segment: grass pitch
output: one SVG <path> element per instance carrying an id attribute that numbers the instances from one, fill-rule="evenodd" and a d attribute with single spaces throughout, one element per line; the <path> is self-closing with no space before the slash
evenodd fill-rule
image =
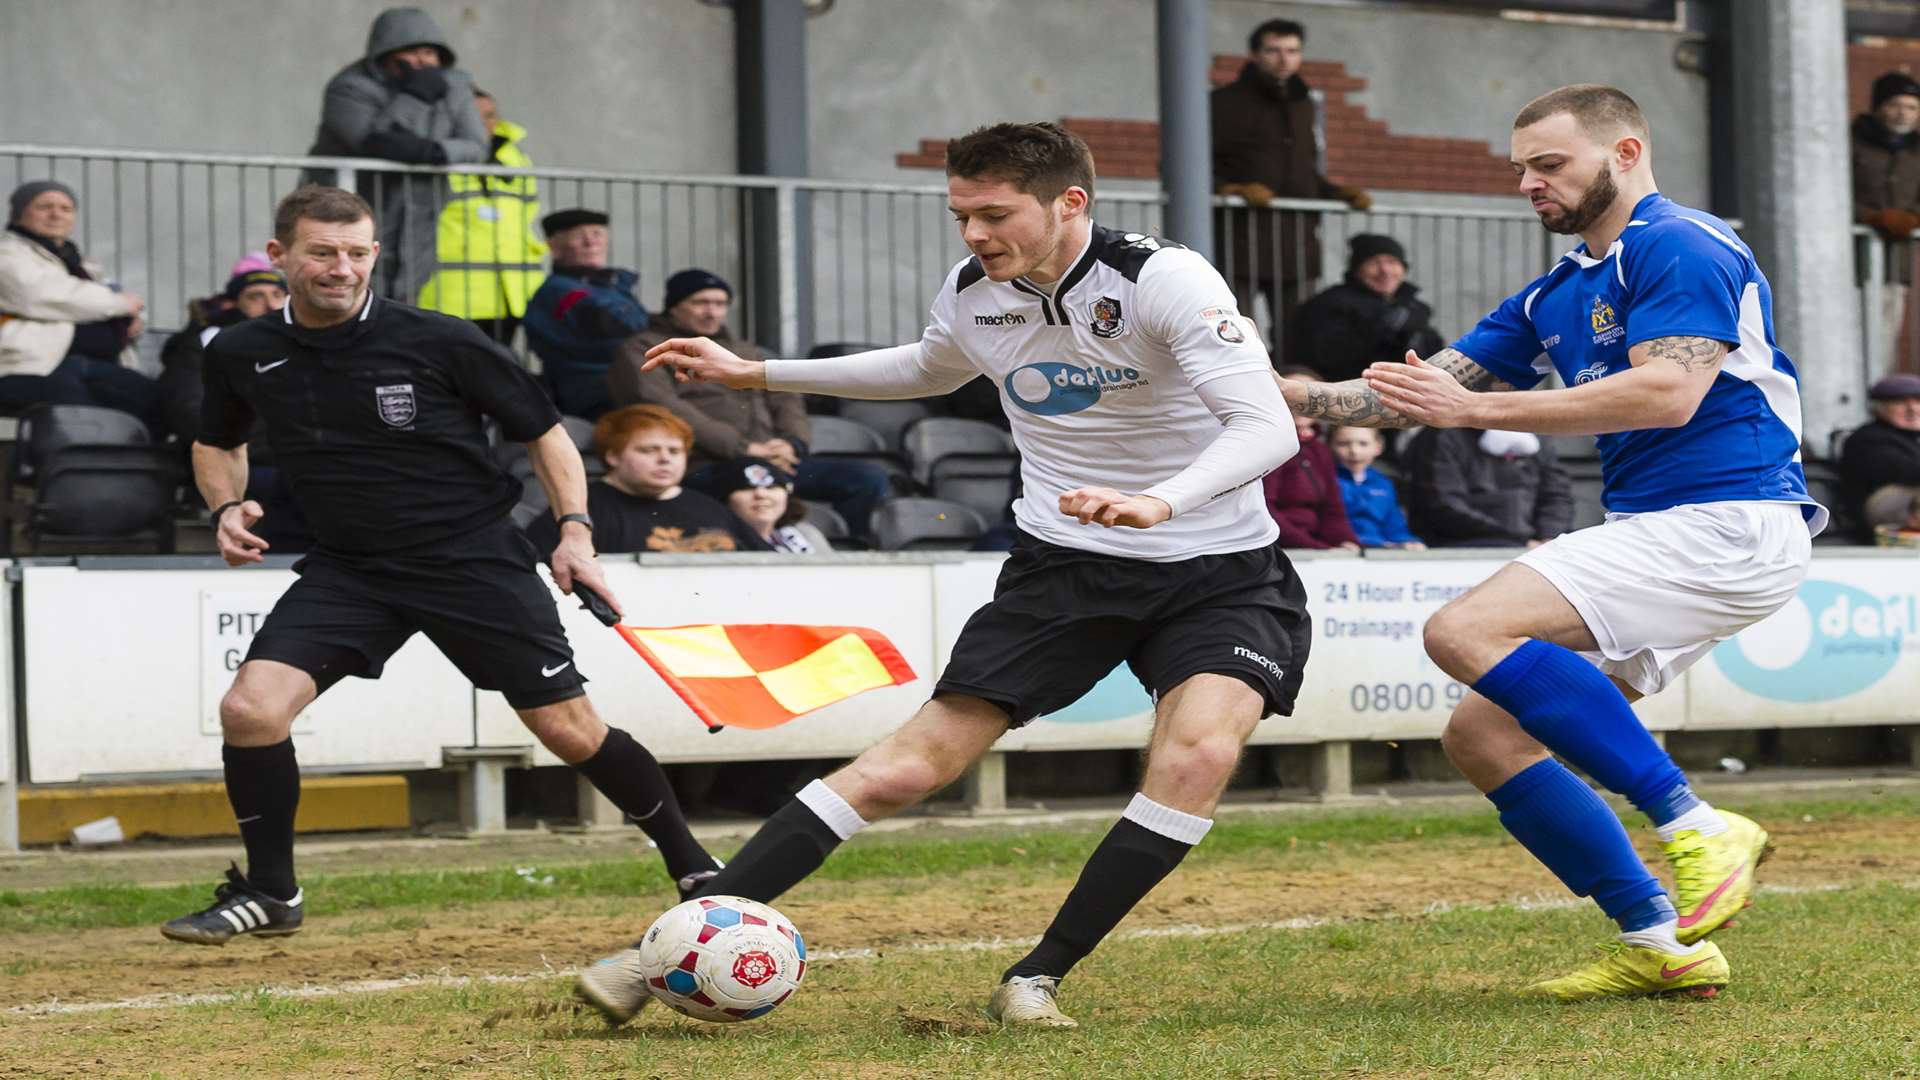
<path id="1" fill-rule="evenodd" d="M 979 1017 L 987 989 L 1051 916 L 1100 827 L 861 837 L 778 906 L 806 930 L 817 957 L 801 993 L 770 1018 L 736 1026 L 697 1025 L 656 1006 L 616 1033 L 567 1004 L 567 970 L 620 943 L 671 901 L 656 863 L 622 859 L 541 868 L 395 873 L 311 879 L 311 929 L 296 938 L 201 950 L 160 941 L 151 924 L 202 902 L 204 890 L 127 886 L 0 894 L 0 1075 L 210 1075 L 225 1071 L 308 1076 L 1130 1076 L 1920 1076 L 1920 978 L 1909 944 L 1920 939 L 1920 794 L 1863 792 L 1859 797 L 1740 802 L 1781 841 L 1757 907 L 1718 938 L 1733 965 L 1733 985 L 1716 1001 L 1633 1001 L 1562 1005 L 1515 998 L 1524 982 L 1584 963 L 1611 928 L 1591 905 L 1572 905 L 1480 808 L 1232 815 L 1065 985 L 1062 1005 L 1084 1025 L 1075 1032 L 999 1032 Z M 170 995 L 213 994 L 197 1005 Z"/>

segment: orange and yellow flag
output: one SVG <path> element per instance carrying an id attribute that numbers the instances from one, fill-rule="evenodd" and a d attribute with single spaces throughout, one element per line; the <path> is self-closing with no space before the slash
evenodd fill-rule
<path id="1" fill-rule="evenodd" d="M 864 691 L 913 681 L 917 676 L 889 640 L 874 630 L 857 627 L 774 624 L 748 625 L 713 624 L 662 628 L 637 627 L 620 624 L 615 628 L 714 732 L 725 726 L 765 729 Z"/>

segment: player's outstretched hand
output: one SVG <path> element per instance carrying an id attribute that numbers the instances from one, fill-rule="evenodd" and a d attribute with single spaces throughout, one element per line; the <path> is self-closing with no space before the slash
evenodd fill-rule
<path id="1" fill-rule="evenodd" d="M 584 584 L 605 599 L 616 615 L 623 616 L 624 610 L 618 598 L 606 582 L 602 568 L 596 559 L 592 545 L 585 535 L 563 530 L 563 534 L 550 559 L 550 567 L 554 581 L 565 594 L 573 595 L 576 583 Z"/>
<path id="2" fill-rule="evenodd" d="M 246 500 L 221 515 L 216 532 L 216 539 L 219 552 L 227 564 L 235 567 L 263 560 L 263 552 L 271 545 L 250 531 L 251 527 L 264 517 L 263 507 L 256 500 Z"/>
<path id="3" fill-rule="evenodd" d="M 1447 428 L 1477 426 L 1474 414 L 1480 395 L 1463 387 L 1451 373 L 1427 363 L 1409 349 L 1404 363 L 1378 362 L 1369 366 L 1364 373 L 1365 380 L 1384 405 L 1426 426 Z"/>
<path id="4" fill-rule="evenodd" d="M 713 382 L 737 389 L 765 389 L 764 363 L 745 360 L 708 338 L 671 338 L 648 350 L 642 371 L 651 371 L 663 365 L 671 366 L 677 380 L 683 382 L 696 381 Z"/>
<path id="5" fill-rule="evenodd" d="M 1060 512 L 1076 519 L 1082 524 L 1096 524 L 1106 527 L 1122 526 L 1144 529 L 1168 520 L 1172 515 L 1171 507 L 1164 501 L 1154 496 L 1126 494 L 1110 488 L 1082 487 L 1063 493 L 1059 500 Z"/>

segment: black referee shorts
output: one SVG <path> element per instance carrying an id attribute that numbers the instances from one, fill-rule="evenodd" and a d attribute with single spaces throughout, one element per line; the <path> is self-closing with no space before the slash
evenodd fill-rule
<path id="1" fill-rule="evenodd" d="M 294 565 L 301 578 L 279 599 L 253 641 L 246 659 L 279 661 L 310 673 L 321 693 L 346 676 L 379 678 L 386 660 L 417 631 L 425 634 L 476 688 L 501 691 L 514 709 L 536 708 L 582 695 L 585 679 L 578 671 L 551 593 L 534 569 L 539 559 L 529 541 L 504 521 L 499 526 L 424 553 L 395 556 L 348 556 L 318 550 Z"/>
<path id="2" fill-rule="evenodd" d="M 1052 545 L 1021 531 L 996 583 L 994 598 L 967 621 L 935 692 L 972 695 L 1006 709 L 1016 727 L 1072 704 L 1124 660 L 1155 700 L 1196 674 L 1209 673 L 1237 677 L 1264 695 L 1268 713 L 1291 715 L 1310 647 L 1311 631 L 1304 587 L 1279 546 L 1165 562 L 1146 562 Z"/>

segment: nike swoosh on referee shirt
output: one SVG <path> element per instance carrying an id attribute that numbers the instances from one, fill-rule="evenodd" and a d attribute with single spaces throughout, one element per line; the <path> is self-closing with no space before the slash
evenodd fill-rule
<path id="1" fill-rule="evenodd" d="M 264 365 L 257 363 L 255 364 L 256 373 L 264 373 L 284 364 L 289 362 L 290 358 L 284 358 L 273 363 Z"/>
<path id="2" fill-rule="evenodd" d="M 543 677 L 552 677 L 570 665 L 572 661 L 567 661 L 550 669 L 544 666 L 541 668 Z"/>

